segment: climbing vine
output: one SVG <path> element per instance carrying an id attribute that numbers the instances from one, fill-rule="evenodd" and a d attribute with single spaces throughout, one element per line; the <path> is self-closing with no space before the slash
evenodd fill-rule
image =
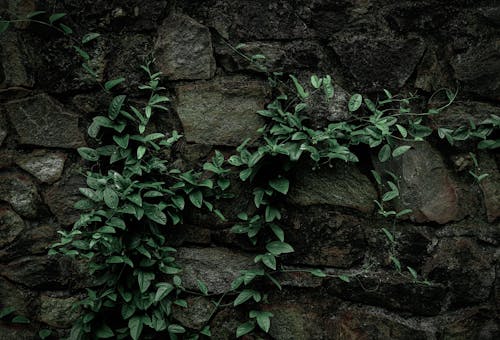
<path id="1" fill-rule="evenodd" d="M 273 314 L 258 306 L 267 300 L 269 283 L 281 290 L 278 275 L 283 268 L 283 257 L 294 252 L 293 245 L 287 242 L 282 222 L 283 202 L 290 189 L 289 174 L 305 160 L 313 163 L 315 168 L 334 166 L 335 162 L 359 162 L 358 148 L 372 149 L 380 162 L 401 157 L 417 143 L 429 137 L 434 132 L 428 125 L 429 120 L 451 104 L 457 94 L 447 90 L 438 91 L 446 97 L 446 104 L 439 107 L 428 106 L 421 112 L 413 112 L 412 105 L 417 96 L 402 97 L 385 90 L 383 96 L 375 100 L 356 93 L 351 96 L 347 106 L 349 119 L 332 123 L 321 129 L 312 127 L 310 114 L 311 100 L 331 102 L 336 92 L 331 77 L 312 75 L 305 84 L 294 76 L 268 72 L 262 61 L 266 56 L 245 56 L 237 45 L 233 50 L 256 65 L 259 70 L 267 74 L 273 97 L 265 109 L 256 112 L 266 120 L 257 140 L 245 140 L 229 158 L 219 151 L 200 168 L 182 171 L 166 155 L 182 137 L 176 130 L 166 134 L 149 131 L 150 123 L 156 112 L 169 112 L 169 98 L 164 95 L 165 89 L 160 84 L 161 74 L 155 71 L 152 59 L 141 66 L 147 81 L 139 87 L 140 95 L 147 100 L 141 107 L 124 95 L 113 93 L 124 78 L 113 79 L 101 84 L 102 89 L 113 96 L 107 112 L 94 118 L 88 129 L 89 136 L 98 146 L 78 148 L 78 154 L 93 166 L 85 175 L 87 186 L 79 189 L 84 198 L 74 205 L 83 212 L 70 231 L 60 230 L 61 240 L 51 248 L 50 255 L 61 254 L 86 261 L 94 282 L 78 305 L 82 314 L 72 329 L 70 339 L 130 338 L 134 339 L 160 337 L 195 339 L 212 334 L 208 325 L 198 332 L 187 330 L 175 320 L 171 309 L 187 307 L 186 295 L 192 294 L 209 295 L 209 289 L 201 278 L 198 282 L 199 293 L 188 291 L 182 284 L 182 270 L 176 262 L 176 249 L 169 246 L 164 231 L 183 224 L 185 209 L 200 209 L 223 220 L 234 221 L 232 232 L 246 237 L 258 253 L 253 260 L 258 267 L 244 270 L 232 283 L 230 290 L 219 297 L 216 308 L 226 299 L 235 307 L 246 305 L 249 319 L 237 327 L 236 336 L 240 337 L 253 331 L 269 332 Z M 494 136 L 500 125 L 500 117 L 493 115 L 484 121 L 457 128 L 438 127 L 438 137 L 452 144 L 467 140 L 476 140 L 478 149 L 498 149 L 500 141 Z M 227 199 L 233 173 L 241 182 L 251 183 L 253 190 L 253 210 L 241 212 L 235 216 L 225 216 L 216 207 L 218 201 Z M 390 208 L 390 203 L 399 196 L 398 178 L 390 172 L 391 180 L 382 183 L 382 175 L 372 170 L 375 182 L 390 188 L 376 203 L 380 215 L 391 220 L 392 226 L 413 211 L 409 209 L 397 211 Z M 0 33 L 6 30 L 12 22 L 28 20 L 48 25 L 69 36 L 74 31 L 60 22 L 65 13 L 50 14 L 47 22 L 33 18 L 47 14 L 41 11 L 28 14 L 26 18 L 0 22 Z M 100 36 L 91 32 L 79 40 L 73 38 L 73 48 L 83 61 L 82 66 L 93 79 L 97 77 L 84 46 Z M 389 257 L 398 272 L 403 272 L 402 265 L 393 252 L 395 237 L 385 226 L 382 230 L 390 244 Z M 407 267 L 409 275 L 418 283 L 427 283 L 413 268 Z M 309 271 L 312 275 L 320 277 L 333 276 L 318 268 Z M 337 279 L 349 282 L 351 278 L 341 274 Z M 478 182 L 486 176 L 472 172 Z M 14 311 L 0 313 L 4 317 Z"/>

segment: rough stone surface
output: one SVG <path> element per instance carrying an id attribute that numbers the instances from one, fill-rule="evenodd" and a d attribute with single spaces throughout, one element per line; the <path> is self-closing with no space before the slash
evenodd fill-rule
<path id="1" fill-rule="evenodd" d="M 9 102 L 4 106 L 13 125 L 19 137 L 19 143 L 50 147 L 75 148 L 85 145 L 83 135 L 78 126 L 78 117 L 75 115 L 66 111 L 56 100 L 44 94 L 40 94 L 31 97 Z"/>
<path id="2" fill-rule="evenodd" d="M 187 299 L 188 307 L 184 308 L 174 306 L 173 311 L 173 317 L 179 321 L 183 326 L 191 328 L 191 329 L 200 330 L 206 325 L 215 309 L 214 305 L 211 301 L 204 297 L 195 297 Z"/>
<path id="3" fill-rule="evenodd" d="M 43 194 L 44 199 L 52 212 L 60 223 L 64 225 L 68 225 L 74 223 L 79 217 L 79 211 L 73 207 L 76 202 L 82 198 L 78 188 L 82 187 L 86 187 L 84 177 L 77 174 L 73 169 L 69 169 L 62 179 L 57 182 L 45 192 Z"/>
<path id="4" fill-rule="evenodd" d="M 170 17 L 167 17 L 158 32 L 158 37 L 155 46 L 155 55 L 160 69 L 170 80 L 191 79 L 209 79 L 213 77 L 215 70 L 215 60 L 213 56 L 213 51 L 210 32 L 208 28 L 200 24 L 193 19 L 185 15 L 180 14 L 176 14 Z"/>
<path id="5" fill-rule="evenodd" d="M 345 34 L 339 36 L 332 42 L 332 46 L 335 51 L 340 57 L 341 62 L 347 67 L 354 78 L 361 87 L 368 90 L 381 90 L 382 88 L 395 89 L 401 88 L 406 82 L 414 70 L 425 50 L 425 44 L 420 38 L 411 38 L 403 39 L 384 36 L 373 36 L 360 34 L 356 31 L 349 35 Z"/>
<path id="6" fill-rule="evenodd" d="M 209 292 L 219 294 L 223 293 L 230 288 L 230 284 L 235 278 L 239 276 L 241 270 L 253 267 L 253 257 L 249 255 L 231 250 L 226 248 L 179 248 L 177 254 L 177 262 L 183 269 L 182 277 L 185 288 L 192 289 L 197 290 L 197 280 L 202 279 L 208 288 Z"/>
<path id="7" fill-rule="evenodd" d="M 321 204 L 351 208 L 363 212 L 368 213 L 372 211 L 374 207 L 373 200 L 377 198 L 375 189 L 367 177 L 360 172 L 354 165 L 339 161 L 334 163 L 332 169 L 326 165 L 317 171 L 313 171 L 307 166 L 302 166 L 299 170 L 296 180 L 291 187 L 289 195 L 289 199 L 291 203 L 301 206 L 317 205 Z"/>
<path id="8" fill-rule="evenodd" d="M 426 142 L 419 142 L 413 144 L 411 149 L 400 157 L 383 163 L 375 161 L 375 168 L 381 174 L 385 174 L 387 170 L 392 172 L 398 176 L 399 182 L 400 197 L 396 200 L 398 211 L 408 208 L 413 210 L 411 218 L 417 222 L 433 221 L 442 224 L 462 218 L 464 214 L 459 205 L 459 189 L 457 185 L 450 176 L 448 171 L 440 154 Z"/>
<path id="9" fill-rule="evenodd" d="M 8 207 L 4 206 L 0 206 L 0 248 L 2 248 L 13 242 L 16 238 L 24 229 L 24 221 L 13 211 Z"/>
<path id="10" fill-rule="evenodd" d="M 451 64 L 456 74 L 456 78 L 462 82 L 465 90 L 496 100 L 500 99 L 499 93 L 500 89 L 500 40 L 497 39 L 492 41 L 478 43 L 476 46 L 471 46 L 466 52 L 459 54 L 453 58 Z"/>
<path id="11" fill-rule="evenodd" d="M 16 308 L 16 312 L 21 315 L 29 316 L 32 311 L 33 307 L 36 302 L 36 298 L 37 294 L 30 291 L 26 289 L 19 285 L 16 285 L 0 276 L 0 309 L 4 307 L 12 307 Z M 0 335 L 2 334 L 0 331 Z"/>
<path id="12" fill-rule="evenodd" d="M 78 302 L 78 298 L 73 296 L 68 297 L 52 296 L 54 295 L 45 293 L 40 296 L 40 314 L 41 316 L 40 321 L 50 326 L 58 328 L 67 328 L 71 327 L 76 319 L 78 318 L 79 314 L 78 310 L 73 310 L 72 307 Z"/>
<path id="13" fill-rule="evenodd" d="M 2 145 L 8 133 L 7 128 L 7 124 L 5 118 L 1 112 L 0 113 L 0 146 Z"/>
<path id="14" fill-rule="evenodd" d="M 265 98 L 265 90 L 263 82 L 238 78 L 220 78 L 213 81 L 182 85 L 176 87 L 177 99 L 177 112 L 182 122 L 185 136 L 188 142 L 205 143 L 209 141 L 215 145 L 238 145 L 247 138 L 256 138 L 258 135 L 256 130 L 263 125 L 263 120 L 257 115 L 256 111 L 264 108 Z"/>
<path id="15" fill-rule="evenodd" d="M 34 82 L 33 74 L 28 69 L 30 63 L 32 51 L 24 44 L 20 35 L 11 30 L 0 34 L 0 88 L 12 88 L 23 87 L 28 88 L 33 86 Z"/>
<path id="16" fill-rule="evenodd" d="M 52 183 L 58 180 L 61 176 L 67 156 L 63 153 L 59 152 L 49 152 L 45 150 L 37 150 L 32 153 L 20 156 L 16 160 L 17 165 L 34 176 L 42 182 L 47 183 Z"/>
<path id="17" fill-rule="evenodd" d="M 451 291 L 450 302 L 451 306 L 456 307 L 466 306 L 473 303 L 482 302 L 486 300 L 490 294 L 495 280 L 495 268 L 491 265 L 495 254 L 487 247 L 483 246 L 468 238 L 462 237 L 455 237 L 442 239 L 437 246 L 432 257 L 423 267 L 423 274 L 432 281 L 441 283 L 448 286 Z"/>
<path id="18" fill-rule="evenodd" d="M 480 172 L 484 174 L 488 174 L 488 176 L 480 182 L 480 186 L 483 194 L 483 200 L 487 215 L 488 221 L 491 222 L 500 217 L 500 172 L 493 158 L 484 153 L 480 156 L 479 160 Z"/>
<path id="19" fill-rule="evenodd" d="M 9 203 L 16 212 L 23 217 L 34 218 L 37 216 L 38 207 L 41 201 L 36 185 L 33 182 L 29 177 L 15 172 L 4 172 L 0 174 L 0 200 L 2 200 Z"/>

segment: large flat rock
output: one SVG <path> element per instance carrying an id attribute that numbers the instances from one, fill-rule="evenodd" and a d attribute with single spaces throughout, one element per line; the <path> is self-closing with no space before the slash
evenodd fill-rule
<path id="1" fill-rule="evenodd" d="M 238 145 L 247 138 L 254 138 L 258 137 L 257 129 L 265 124 L 256 111 L 264 108 L 265 100 L 265 87 L 263 82 L 238 77 L 234 78 L 225 77 L 212 81 L 181 85 L 176 88 L 177 98 L 177 112 L 184 128 L 184 134 L 188 142 L 194 142 L 202 144 L 209 142 L 214 145 L 228 145 L 233 146 Z"/>

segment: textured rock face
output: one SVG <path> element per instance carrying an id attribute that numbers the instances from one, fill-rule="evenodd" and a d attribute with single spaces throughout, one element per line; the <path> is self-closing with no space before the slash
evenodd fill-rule
<path id="1" fill-rule="evenodd" d="M 78 298 L 73 296 L 65 297 L 53 296 L 49 294 L 42 294 L 40 297 L 40 309 L 41 317 L 40 321 L 50 326 L 58 328 L 69 328 L 79 316 L 78 310 L 72 310 L 73 306 L 78 302 Z"/>
<path id="2" fill-rule="evenodd" d="M 41 200 L 36 186 L 31 179 L 27 176 L 12 172 L 0 173 L 0 199 L 9 203 L 18 214 L 24 217 L 34 219 L 37 215 L 38 207 Z"/>
<path id="3" fill-rule="evenodd" d="M 459 207 L 459 189 L 456 183 L 452 180 L 440 154 L 426 142 L 412 143 L 412 149 L 405 153 L 401 158 L 382 163 L 375 162 L 375 166 L 378 172 L 383 174 L 387 171 L 391 171 L 397 175 L 400 182 L 400 198 L 397 202 L 398 211 L 409 208 L 413 210 L 412 216 L 414 220 L 418 222 L 433 221 L 442 224 L 462 218 L 464 213 Z"/>
<path id="4" fill-rule="evenodd" d="M 358 170 L 355 165 L 345 163 L 340 161 L 334 163 L 333 168 L 326 166 L 317 171 L 310 171 L 306 165 L 300 169 L 295 182 L 289 194 L 289 199 L 291 203 L 302 206 L 316 205 L 321 204 L 351 208 L 367 213 L 372 212 L 374 205 L 373 200 L 377 198 L 375 189 L 367 177 Z"/>
<path id="5" fill-rule="evenodd" d="M 48 183 L 52 183 L 56 181 L 61 177 L 66 157 L 65 153 L 55 152 L 48 152 L 44 150 L 37 150 L 29 154 L 17 157 L 16 162 L 20 167 L 34 176 L 42 182 Z"/>
<path id="6" fill-rule="evenodd" d="M 8 31 L 1 34 L 0 39 L 0 88 L 19 87 L 24 87 L 28 88 L 33 86 L 34 78 L 32 74 L 27 70 L 30 63 L 31 55 L 32 51 L 24 44 L 20 35 L 12 31 Z"/>
<path id="7" fill-rule="evenodd" d="M 212 81 L 183 85 L 176 87 L 177 99 L 177 112 L 182 122 L 187 142 L 205 143 L 209 141 L 215 145 L 238 145 L 247 138 L 256 138 L 258 135 L 256 130 L 263 125 L 263 120 L 256 115 L 256 111 L 264 108 L 265 98 L 265 90 L 263 82 L 247 80 L 243 78 L 223 78 Z"/>
<path id="8" fill-rule="evenodd" d="M 0 249 L 6 246 L 14 241 L 19 234 L 23 231 L 24 227 L 24 222 L 21 217 L 9 208 L 4 206 L 0 206 Z"/>
<path id="9" fill-rule="evenodd" d="M 3 115 L 0 112 L 0 146 L 1 146 L 3 142 L 7 135 L 7 128 L 6 121 Z"/>
<path id="10" fill-rule="evenodd" d="M 209 79 L 213 77 L 215 70 L 215 60 L 213 55 L 210 31 L 208 28 L 198 23 L 193 19 L 185 15 L 177 14 L 166 19 L 158 31 L 158 37 L 155 46 L 155 52 L 160 70 L 171 80 L 190 79 Z"/>
<path id="11" fill-rule="evenodd" d="M 83 135 L 78 126 L 78 117 L 71 113 L 65 111 L 61 104 L 47 95 L 42 94 L 31 97 L 14 101 L 5 104 L 5 108 L 11 122 L 20 138 L 19 143 L 50 147 L 73 148 L 79 147 L 85 145 Z"/>

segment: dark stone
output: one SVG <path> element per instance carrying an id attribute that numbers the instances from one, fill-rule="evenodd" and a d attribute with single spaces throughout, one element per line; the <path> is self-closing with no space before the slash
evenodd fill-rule
<path id="1" fill-rule="evenodd" d="M 425 43 L 419 38 L 411 38 L 404 39 L 388 36 L 369 34 L 359 34 L 359 32 L 341 33 L 335 37 L 331 45 L 335 51 L 339 56 L 342 63 L 350 72 L 356 81 L 358 87 L 364 90 L 374 90 L 381 91 L 383 88 L 395 90 L 400 89 L 406 82 L 414 70 L 425 50 Z"/>
<path id="2" fill-rule="evenodd" d="M 498 339 L 500 336 L 500 327 L 497 319 L 495 319 L 494 312 L 487 309 L 478 309 L 474 308 L 469 310 L 461 310 L 459 314 L 440 324 L 441 339 L 452 340 L 487 339 Z"/>
<path id="3" fill-rule="evenodd" d="M 62 105 L 54 99 L 44 94 L 40 94 L 27 98 L 19 100 L 11 101 L 4 106 L 9 116 L 11 122 L 19 136 L 20 143 L 50 147 L 75 148 L 85 145 L 83 135 L 78 126 L 78 116 L 66 111 Z"/>
<path id="4" fill-rule="evenodd" d="M 62 296 L 56 293 L 47 292 L 40 295 L 40 304 L 39 321 L 43 322 L 51 327 L 60 328 L 69 328 L 73 325 L 80 314 L 80 311 L 73 308 L 79 300 L 77 296 Z"/>
<path id="5" fill-rule="evenodd" d="M 411 220 L 418 222 L 432 221 L 442 224 L 463 218 L 469 211 L 461 209 L 459 202 L 459 187 L 451 177 L 440 154 L 426 142 L 411 143 L 412 148 L 400 157 L 382 163 L 377 160 L 374 161 L 376 170 L 383 176 L 388 170 L 398 176 L 400 196 L 394 201 L 397 211 L 405 209 L 412 209 Z M 393 180 L 389 176 L 387 180 Z"/>
<path id="6" fill-rule="evenodd" d="M 486 103 L 474 101 L 454 101 L 451 105 L 442 111 L 437 115 L 431 116 L 432 127 L 437 130 L 440 127 L 455 129 L 461 126 L 469 126 L 471 120 L 476 124 L 477 124 L 488 118 L 492 115 L 500 116 L 500 107 Z M 433 106 L 439 107 L 447 103 L 442 102 L 440 103 L 433 103 Z"/>
<path id="7" fill-rule="evenodd" d="M 239 276 L 241 270 L 253 268 L 254 266 L 252 256 L 225 248 L 179 248 L 176 256 L 177 262 L 183 270 L 181 277 L 182 277 L 184 286 L 188 289 L 197 290 L 197 280 L 202 280 L 206 285 L 211 293 L 221 294 L 230 289 L 231 282 Z"/>
<path id="8" fill-rule="evenodd" d="M 454 69 L 456 78 L 462 83 L 464 90 L 470 92 L 496 100 L 500 100 L 500 39 L 478 44 L 469 48 L 466 52 L 456 55 L 451 61 L 451 65 Z"/>
<path id="9" fill-rule="evenodd" d="M 2 277 L 0 277 L 0 302 L 1 300 L 0 309 L 7 307 L 11 307 L 16 308 L 16 313 L 19 315 L 30 316 L 33 312 L 33 308 L 36 303 L 37 293 L 10 282 Z M 0 340 L 2 334 L 0 329 Z"/>
<path id="10" fill-rule="evenodd" d="M 340 312 L 336 319 L 335 336 L 331 337 L 335 339 L 396 339 L 421 340 L 434 339 L 435 335 L 433 330 L 428 330 L 424 328 L 417 327 L 403 319 L 392 314 L 370 308 L 354 307 L 349 306 Z"/>
<path id="11" fill-rule="evenodd" d="M 22 216 L 28 218 L 33 219 L 37 216 L 38 208 L 41 202 L 41 200 L 36 186 L 29 177 L 19 173 L 13 172 L 4 172 L 0 174 L 0 200 L 8 202 L 17 213 Z"/>
<path id="12" fill-rule="evenodd" d="M 172 80 L 191 79 L 209 79 L 214 76 L 215 68 L 215 60 L 213 56 L 213 51 L 210 32 L 208 28 L 200 24 L 188 16 L 180 14 L 175 14 L 166 18 L 159 30 L 157 39 L 155 45 L 155 54 L 158 66 L 165 76 Z"/>
<path id="13" fill-rule="evenodd" d="M 215 306 L 211 301 L 204 297 L 192 297 L 187 299 L 188 307 L 186 308 L 182 308 L 174 305 L 173 312 L 173 317 L 177 320 L 184 326 L 193 329 L 197 330 L 201 330 L 209 321 L 212 314 L 215 310 Z"/>
<path id="14" fill-rule="evenodd" d="M 51 245 L 59 240 L 60 235 L 57 234 L 57 227 L 45 224 L 35 226 L 31 225 L 23 231 L 16 240 L 3 249 L 0 250 L 0 257 L 2 260 L 0 262 L 11 261 L 17 258 L 28 255 L 45 255 Z"/>
<path id="15" fill-rule="evenodd" d="M 370 272 L 366 271 L 356 275 L 356 279 L 349 282 L 345 282 L 337 279 L 329 279 L 326 283 L 327 291 L 333 295 L 343 299 L 376 306 L 380 306 L 388 309 L 409 312 L 420 315 L 438 315 L 445 304 L 445 299 L 446 287 L 438 283 L 432 283 L 428 285 L 417 283 L 413 283 L 411 279 L 407 276 L 402 275 L 395 271 L 378 271 Z"/>
<path id="16" fill-rule="evenodd" d="M 423 267 L 423 274 L 432 282 L 437 282 L 449 287 L 451 294 L 449 304 L 449 308 L 456 308 L 486 301 L 490 295 L 495 279 L 495 269 L 492 265 L 494 255 L 491 248 L 480 245 L 472 239 L 463 237 L 441 238 L 434 251 L 432 257 Z"/>
<path id="17" fill-rule="evenodd" d="M 76 169 L 69 169 L 62 179 L 54 184 L 47 190 L 43 194 L 44 199 L 51 211 L 57 218 L 60 223 L 64 225 L 68 225 L 73 223 L 79 219 L 80 212 L 73 207 L 77 201 L 83 198 L 79 191 L 79 188 L 86 187 L 85 179 L 74 170 Z"/>
<path id="18" fill-rule="evenodd" d="M 258 134 L 256 130 L 263 125 L 263 121 L 256 111 L 264 108 L 265 100 L 265 90 L 264 83 L 259 81 L 253 81 L 237 77 L 239 78 L 221 78 L 208 82 L 199 82 L 192 84 L 181 85 L 176 88 L 177 98 L 176 108 L 184 129 L 184 134 L 188 142 L 194 142 L 203 144 L 209 142 L 215 145 L 239 145 L 247 138 L 257 138 Z"/>
<path id="19" fill-rule="evenodd" d="M 310 166 L 306 165 L 299 167 L 295 180 L 291 185 L 290 192 L 288 198 L 291 203 L 301 206 L 306 206 L 324 204 L 334 206 L 339 206 L 358 210 L 365 213 L 369 213 L 373 211 L 374 205 L 373 200 L 377 198 L 377 194 L 374 187 L 366 176 L 362 174 L 356 166 L 350 163 L 339 161 L 335 161 L 330 169 L 327 164 L 317 171 L 310 170 Z"/>
<path id="20" fill-rule="evenodd" d="M 359 218 L 336 212 L 320 207 L 304 207 L 300 209 L 291 209 L 283 222 L 287 227 L 285 233 L 288 241 L 294 248 L 295 252 L 287 257 L 286 263 L 291 264 L 317 266 L 329 266 L 346 268 L 358 263 L 363 259 L 366 245 L 364 230 L 364 222 Z"/>
<path id="21" fill-rule="evenodd" d="M 25 228 L 24 221 L 13 211 L 8 207 L 4 206 L 0 206 L 0 249 L 8 245 L 14 241 L 17 237 Z"/>
<path id="22" fill-rule="evenodd" d="M 33 53 L 30 46 L 24 43 L 20 35 L 12 30 L 8 30 L 0 35 L 0 89 L 6 88 L 10 88 L 14 89 L 19 88 L 31 88 L 34 84 L 34 77 L 29 68 Z"/>
<path id="23" fill-rule="evenodd" d="M 2 113 L 0 111 L 0 147 L 3 143 L 8 134 L 8 129 L 6 120 Z"/>
<path id="24" fill-rule="evenodd" d="M 493 222 L 500 217 L 500 173 L 496 163 L 493 158 L 486 153 L 481 153 L 479 156 L 479 168 L 481 174 L 488 174 L 488 176 L 482 180 L 479 184 L 483 194 L 483 200 L 487 215 L 488 222 Z"/>
<path id="25" fill-rule="evenodd" d="M 42 182 L 48 183 L 52 183 L 56 181 L 61 177 L 67 156 L 66 154 L 59 152 L 52 152 L 45 150 L 37 150 L 29 154 L 22 155 L 16 158 L 17 165 L 34 176 Z"/>

